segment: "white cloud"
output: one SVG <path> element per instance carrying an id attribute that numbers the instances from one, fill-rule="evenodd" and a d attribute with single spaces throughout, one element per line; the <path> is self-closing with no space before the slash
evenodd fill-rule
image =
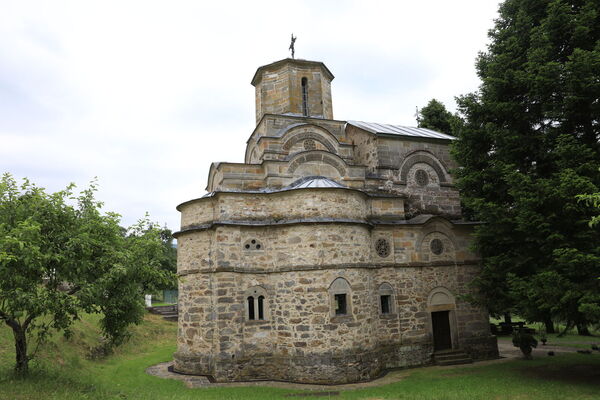
<path id="1" fill-rule="evenodd" d="M 453 97 L 476 89 L 478 84 L 474 66 L 476 52 L 485 49 L 487 30 L 491 28 L 498 4 L 494 1 L 334 1 L 222 1 L 102 1 L 5 2 L 0 3 L 0 170 L 25 177 L 54 192 L 74 180 L 80 187 L 97 175 L 101 186 L 98 197 L 106 203 L 106 209 L 122 213 L 125 224 L 131 224 L 148 210 L 152 218 L 176 230 L 180 221 L 175 205 L 203 194 L 211 161 L 243 161 L 246 140 L 254 128 L 254 93 L 250 81 L 257 67 L 288 56 L 289 35 L 297 34 L 297 57 L 325 62 L 337 78 L 333 83 L 334 117 L 414 125 L 414 109 L 435 96 L 453 109 Z"/>

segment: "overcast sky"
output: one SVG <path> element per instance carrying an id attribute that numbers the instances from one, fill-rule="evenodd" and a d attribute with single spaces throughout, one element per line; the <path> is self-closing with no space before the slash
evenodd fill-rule
<path id="1" fill-rule="evenodd" d="M 0 0 L 0 173 L 8 172 L 17 178 L 25 177 L 52 192 L 63 188 L 72 181 L 82 188 L 97 175 L 100 187 L 97 197 L 105 203 L 105 210 L 121 213 L 124 225 L 130 225 L 149 211 L 151 219 L 178 231 L 180 224 L 176 204 L 203 195 L 211 161 L 243 162 L 245 143 L 254 128 L 254 89 L 249 82 L 258 67 L 288 57 L 290 33 L 296 34 L 296 58 L 323 61 L 336 77 L 332 84 L 334 119 L 355 120 L 415 126 L 415 106 L 423 107 L 432 97 L 442 100 L 451 111 L 455 109 L 454 96 L 477 90 L 479 82 L 473 65 L 478 51 L 486 50 L 487 33 L 497 15 L 497 0 L 343 1 L 104 1 L 26 1 Z"/>

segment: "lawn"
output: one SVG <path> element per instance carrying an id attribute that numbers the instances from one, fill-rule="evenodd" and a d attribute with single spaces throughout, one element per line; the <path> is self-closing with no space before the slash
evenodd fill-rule
<path id="1" fill-rule="evenodd" d="M 280 399 L 290 394 L 304 394 L 312 392 L 260 386 L 188 389 L 182 382 L 162 379 L 144 373 L 146 367 L 161 362 L 170 360 L 175 348 L 176 325 L 149 314 L 143 325 L 134 328 L 132 339 L 111 355 L 101 360 L 86 359 L 90 348 L 99 344 L 99 332 L 96 326 L 97 317 L 87 316 L 77 324 L 74 337 L 68 341 L 59 334 L 44 348 L 36 362 L 32 363 L 32 376 L 25 380 L 13 379 L 11 372 L 14 354 L 11 331 L 5 326 L 0 327 L 0 399 L 255 399 Z M 502 361 L 488 365 L 475 364 L 467 367 L 430 367 L 390 373 L 402 377 L 399 381 L 383 386 L 351 390 L 340 390 L 334 387 L 322 389 L 327 392 L 340 391 L 330 398 L 351 399 L 562 399 L 600 399 L 600 352 L 592 355 L 571 354 L 527 360 Z"/>

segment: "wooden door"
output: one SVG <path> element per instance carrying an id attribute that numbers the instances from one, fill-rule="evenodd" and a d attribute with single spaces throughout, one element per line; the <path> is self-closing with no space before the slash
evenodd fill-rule
<path id="1" fill-rule="evenodd" d="M 434 350 L 437 351 L 444 350 L 452 348 L 449 318 L 449 311 L 442 311 L 438 312 L 432 312 L 432 323 L 434 342 Z"/>

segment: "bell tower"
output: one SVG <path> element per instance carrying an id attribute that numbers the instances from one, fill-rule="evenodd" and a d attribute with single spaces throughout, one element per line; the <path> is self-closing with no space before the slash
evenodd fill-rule
<path id="1" fill-rule="evenodd" d="M 331 92 L 331 81 L 335 78 L 327 67 L 321 62 L 287 58 L 258 68 L 251 83 L 255 87 L 256 99 L 256 122 L 258 123 L 264 114 L 288 114 L 316 118 L 333 119 Z"/>

